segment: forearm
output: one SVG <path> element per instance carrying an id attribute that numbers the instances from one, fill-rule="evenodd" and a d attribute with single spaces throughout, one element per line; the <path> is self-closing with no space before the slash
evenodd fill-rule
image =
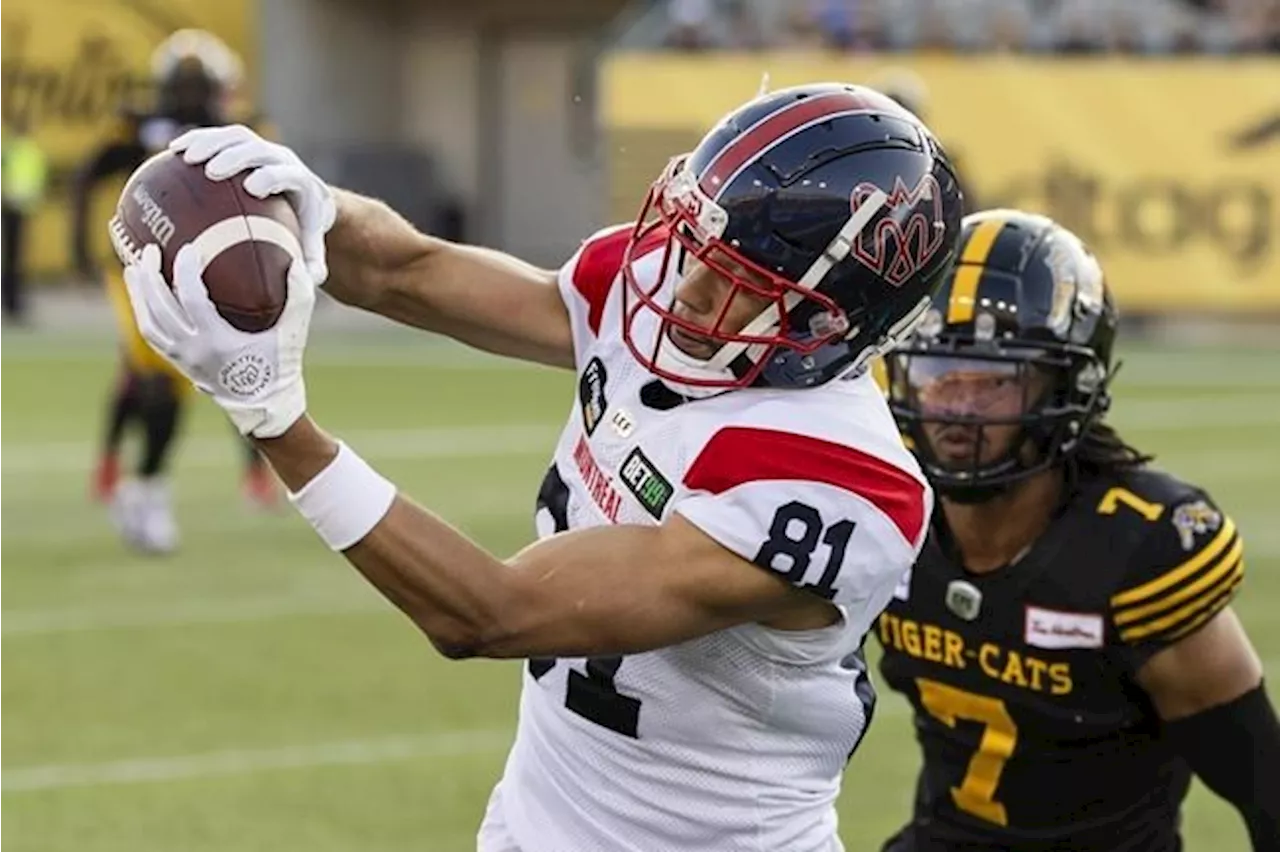
<path id="1" fill-rule="evenodd" d="M 401 494 L 381 523 L 364 539 L 343 553 L 349 562 L 392 603 L 410 618 L 440 652 L 451 659 L 499 655 L 494 652 L 504 610 L 517 603 L 508 599 L 507 576 L 509 568 L 441 519 Z"/>
<path id="2" fill-rule="evenodd" d="M 411 289 L 411 278 L 441 246 L 439 241 L 420 233 L 384 203 L 345 190 L 334 189 L 337 212 L 335 223 L 325 238 L 329 277 L 325 286 L 326 292 L 345 303 L 378 313 L 386 313 L 394 291 Z M 410 325 L 412 318 L 404 318 Z"/>
<path id="3" fill-rule="evenodd" d="M 406 614 L 447 657 L 475 656 L 489 641 L 484 632 L 497 629 L 505 590 L 504 565 L 438 517 L 399 494 L 384 517 L 362 540 L 342 552 L 349 562 L 390 601 Z M 279 438 L 255 441 L 291 493 L 298 493 L 330 465 L 338 453 L 338 443 L 305 417 Z"/>
<path id="4" fill-rule="evenodd" d="M 279 437 L 256 442 L 320 534 L 423 631 L 440 651 L 453 658 L 472 657 L 599 656 L 640 652 L 681 642 L 717 629 L 790 610 L 802 596 L 773 576 L 741 561 L 691 525 L 677 521 L 662 527 L 611 525 L 557 535 L 539 541 L 503 563 L 436 516 L 399 494 L 373 473 L 383 489 L 381 499 L 363 499 L 367 491 L 357 481 L 333 474 L 342 464 L 336 442 L 305 417 Z M 326 523 L 317 521 L 313 499 L 321 493 L 337 495 L 320 515 L 349 519 L 367 506 L 375 510 L 344 536 L 325 535 Z"/>
<path id="5" fill-rule="evenodd" d="M 1248 829 L 1254 852 L 1280 852 L 1280 723 L 1262 685 L 1237 699 L 1188 717 L 1166 723 L 1169 737 L 1205 785 L 1239 809 Z"/>
<path id="6" fill-rule="evenodd" d="M 336 189 L 337 219 L 325 242 L 330 274 L 325 288 L 334 298 L 405 324 L 446 335 L 483 350 L 556 366 L 573 367 L 572 342 L 567 315 L 555 289 L 555 275 L 503 253 L 475 246 L 460 245 L 420 233 L 384 203 Z"/>
<path id="7" fill-rule="evenodd" d="M 442 654 L 455 660 L 473 657 L 591 656 L 647 650 L 666 642 L 635 636 L 665 629 L 662 625 L 682 616 L 678 602 L 660 608 L 631 603 L 617 595 L 615 580 L 583 580 L 578 558 L 562 549 L 563 542 L 552 539 L 528 548 L 508 563 L 500 561 L 431 512 L 398 494 L 383 517 L 356 543 L 341 552 L 348 562 L 419 628 Z M 257 443 L 292 493 L 301 489 L 328 465 L 338 452 L 336 443 L 307 422 L 302 428 L 310 434 L 300 441 L 296 434 Z M 591 567 L 607 578 L 611 573 L 611 558 L 627 558 L 614 548 L 608 557 L 593 557 Z M 641 547 L 658 538 L 655 527 L 630 530 Z M 599 535 L 598 530 L 576 535 Z"/>

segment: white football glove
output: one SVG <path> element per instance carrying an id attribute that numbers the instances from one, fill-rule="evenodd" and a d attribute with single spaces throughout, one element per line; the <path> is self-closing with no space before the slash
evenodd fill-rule
<path id="1" fill-rule="evenodd" d="M 168 147 L 190 164 L 205 163 L 205 175 L 212 180 L 225 180 L 247 170 L 253 170 L 244 180 L 245 191 L 259 198 L 281 193 L 287 197 L 298 216 L 302 230 L 301 239 L 304 260 L 312 280 L 318 285 L 327 280 L 324 237 L 335 222 L 336 210 L 332 189 L 303 163 L 296 153 L 284 145 L 267 141 L 243 125 L 230 125 L 194 129 L 174 139 Z"/>
<path id="2" fill-rule="evenodd" d="M 162 278 L 160 249 L 153 244 L 145 246 L 139 259 L 125 268 L 124 277 L 135 318 L 144 339 L 224 409 L 241 434 L 264 438 L 277 437 L 304 414 L 307 406 L 301 365 L 315 298 L 315 285 L 303 263 L 295 259 L 288 272 L 286 304 L 274 328 L 255 334 L 238 330 L 221 317 L 210 300 L 202 276 L 206 263 L 193 245 L 182 246 L 174 260 L 174 292 Z"/>

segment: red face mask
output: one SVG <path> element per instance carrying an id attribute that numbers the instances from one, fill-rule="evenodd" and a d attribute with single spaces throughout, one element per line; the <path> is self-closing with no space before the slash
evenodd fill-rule
<path id="1" fill-rule="evenodd" d="M 694 175 L 685 168 L 684 158 L 676 158 L 649 190 L 623 257 L 623 337 L 632 354 L 646 369 L 690 395 L 748 386 L 755 382 L 771 357 L 781 346 L 804 355 L 844 335 L 849 328 L 845 315 L 829 297 L 814 291 L 806 281 L 795 282 L 750 260 L 723 238 L 729 215 L 701 190 Z M 715 295 L 697 300 L 707 310 L 682 310 L 676 306 L 682 279 L 696 274 L 717 276 L 720 280 L 707 289 Z M 805 329 L 792 328 L 793 311 L 807 299 L 816 307 Z"/>

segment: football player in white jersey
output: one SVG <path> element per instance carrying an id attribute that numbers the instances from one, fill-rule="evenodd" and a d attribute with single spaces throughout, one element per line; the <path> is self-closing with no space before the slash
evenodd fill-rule
<path id="1" fill-rule="evenodd" d="M 173 146 L 217 181 L 245 171 L 248 192 L 287 195 L 304 225 L 284 313 L 274 330 L 256 335 L 235 331 L 214 310 L 200 275 L 210 259 L 188 245 L 176 256 L 172 294 L 151 247 L 126 272 L 133 306 L 147 339 L 223 406 L 241 431 L 255 439 L 312 525 L 449 657 L 527 658 L 516 739 L 478 834 L 483 852 L 598 852 L 602 850 L 839 850 L 834 804 L 843 768 L 870 721 L 874 698 L 859 651 L 865 634 L 921 546 L 933 497 L 864 365 L 910 331 L 953 263 L 962 203 L 948 158 L 920 121 L 884 96 L 857 86 L 823 83 L 765 94 L 729 114 L 689 154 L 674 158 L 652 187 L 636 223 L 596 233 L 559 271 L 543 271 L 504 254 L 421 235 L 381 203 L 326 186 L 290 151 L 238 126 L 191 132 Z M 506 561 L 488 553 L 396 488 L 307 416 L 301 364 L 315 286 L 343 301 L 493 352 L 577 371 L 573 408 L 538 497 L 538 541 Z"/>

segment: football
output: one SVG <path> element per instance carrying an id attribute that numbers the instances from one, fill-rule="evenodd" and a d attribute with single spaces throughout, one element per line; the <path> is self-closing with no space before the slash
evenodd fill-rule
<path id="1" fill-rule="evenodd" d="M 261 332 L 275 325 L 286 303 L 288 269 L 299 248 L 300 225 L 292 208 L 282 196 L 259 199 L 243 190 L 243 174 L 217 182 L 205 176 L 203 165 L 187 165 L 180 156 L 165 150 L 146 161 L 132 174 L 123 189 L 109 225 L 111 243 L 123 264 L 134 263 L 148 243 L 160 247 L 164 277 L 172 284 L 172 264 L 179 250 L 189 242 L 197 245 L 207 264 L 202 276 L 210 298 L 221 316 L 237 329 L 248 332 Z"/>

